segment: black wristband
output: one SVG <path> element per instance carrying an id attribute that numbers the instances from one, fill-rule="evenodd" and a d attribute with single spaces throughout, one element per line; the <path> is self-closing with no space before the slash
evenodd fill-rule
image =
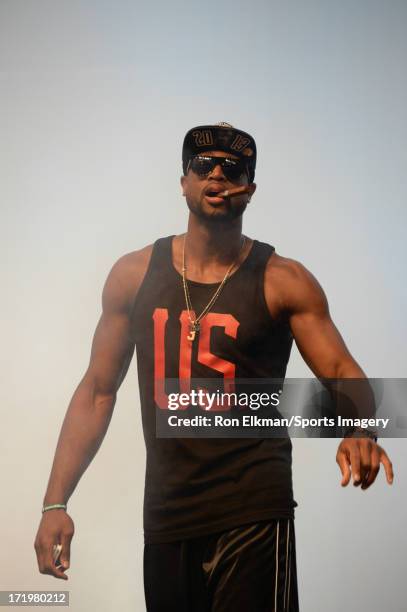
<path id="1" fill-rule="evenodd" d="M 377 431 L 372 430 L 365 428 L 357 427 L 353 427 L 346 430 L 344 436 L 345 438 L 349 437 L 356 438 L 364 438 L 366 437 L 372 439 L 377 443 L 378 438 Z"/>

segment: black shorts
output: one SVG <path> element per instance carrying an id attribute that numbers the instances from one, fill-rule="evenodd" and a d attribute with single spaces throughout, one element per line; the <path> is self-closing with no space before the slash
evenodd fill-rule
<path id="1" fill-rule="evenodd" d="M 144 582 L 147 612 L 299 612 L 297 584 L 294 519 L 274 519 L 242 526 L 224 532 L 176 542 L 159 544 L 146 544 L 144 551 Z"/>

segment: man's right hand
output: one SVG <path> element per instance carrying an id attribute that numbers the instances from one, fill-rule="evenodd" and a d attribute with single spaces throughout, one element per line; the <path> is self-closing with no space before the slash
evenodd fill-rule
<path id="1" fill-rule="evenodd" d="M 42 517 L 35 540 L 34 547 L 36 551 L 39 570 L 42 574 L 49 574 L 57 578 L 67 580 L 68 576 L 64 572 L 69 568 L 70 562 L 70 546 L 72 538 L 74 534 L 74 524 L 70 516 L 63 510 L 59 509 L 45 512 Z M 54 545 L 62 544 L 62 550 L 59 557 L 61 565 L 56 566 L 53 556 L 53 551 Z"/>

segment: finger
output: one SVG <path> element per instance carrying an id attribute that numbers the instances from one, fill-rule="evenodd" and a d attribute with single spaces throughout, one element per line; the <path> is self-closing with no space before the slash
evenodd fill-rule
<path id="1" fill-rule="evenodd" d="M 353 440 L 350 449 L 350 455 L 351 467 L 353 478 L 353 482 L 354 486 L 359 486 L 361 482 L 360 458 L 360 454 L 358 442 L 355 440 Z"/>
<path id="2" fill-rule="evenodd" d="M 56 568 L 59 569 L 65 569 L 62 563 L 60 558 L 62 550 L 62 546 L 63 545 L 59 544 L 53 546 L 53 555 L 52 553 L 53 558 L 53 562 Z"/>
<path id="3" fill-rule="evenodd" d="M 46 545 L 42 547 L 42 563 L 40 569 L 40 573 L 51 575 L 57 578 L 67 580 L 68 578 L 64 573 L 64 568 L 61 566 L 56 567 L 53 556 L 54 552 L 54 543 Z"/>
<path id="4" fill-rule="evenodd" d="M 36 552 L 38 568 L 40 572 L 41 572 L 43 565 L 43 557 L 42 548 L 40 543 L 36 538 L 34 545 L 34 546 Z"/>
<path id="5" fill-rule="evenodd" d="M 386 452 L 380 446 L 380 461 L 383 465 L 385 470 L 387 480 L 389 484 L 392 484 L 393 482 L 394 477 L 393 468 L 392 464 Z"/>
<path id="6" fill-rule="evenodd" d="M 362 485 L 362 489 L 364 490 L 371 486 L 376 479 L 378 473 L 380 469 L 380 457 L 379 450 L 376 444 L 373 444 L 371 452 L 371 462 L 370 469 L 368 477 Z"/>
<path id="7" fill-rule="evenodd" d="M 338 451 L 336 460 L 342 473 L 342 477 L 341 486 L 347 486 L 350 480 L 351 476 L 351 472 L 350 470 L 348 458 L 345 452 L 342 451 Z"/>
<path id="8" fill-rule="evenodd" d="M 372 441 L 368 438 L 360 438 L 359 441 L 360 465 L 360 476 L 362 488 L 367 481 L 369 477 L 371 467 L 371 463 Z"/>
<path id="9" fill-rule="evenodd" d="M 59 565 L 59 558 L 61 553 L 62 547 L 62 545 L 60 544 L 53 546 L 53 560 L 55 565 Z"/>
<path id="10" fill-rule="evenodd" d="M 70 546 L 73 534 L 62 534 L 61 538 L 62 550 L 60 556 L 60 561 L 65 570 L 70 567 Z"/>

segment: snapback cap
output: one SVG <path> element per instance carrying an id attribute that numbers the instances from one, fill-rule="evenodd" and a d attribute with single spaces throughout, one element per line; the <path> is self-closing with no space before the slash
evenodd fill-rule
<path id="1" fill-rule="evenodd" d="M 184 139 L 182 151 L 182 164 L 184 176 L 186 175 L 188 162 L 190 158 L 206 151 L 214 150 L 225 151 L 246 160 L 247 164 L 248 174 L 250 184 L 254 181 L 257 152 L 254 138 L 246 132 L 237 129 L 224 121 L 214 125 L 204 125 L 195 127 L 189 130 Z"/>

